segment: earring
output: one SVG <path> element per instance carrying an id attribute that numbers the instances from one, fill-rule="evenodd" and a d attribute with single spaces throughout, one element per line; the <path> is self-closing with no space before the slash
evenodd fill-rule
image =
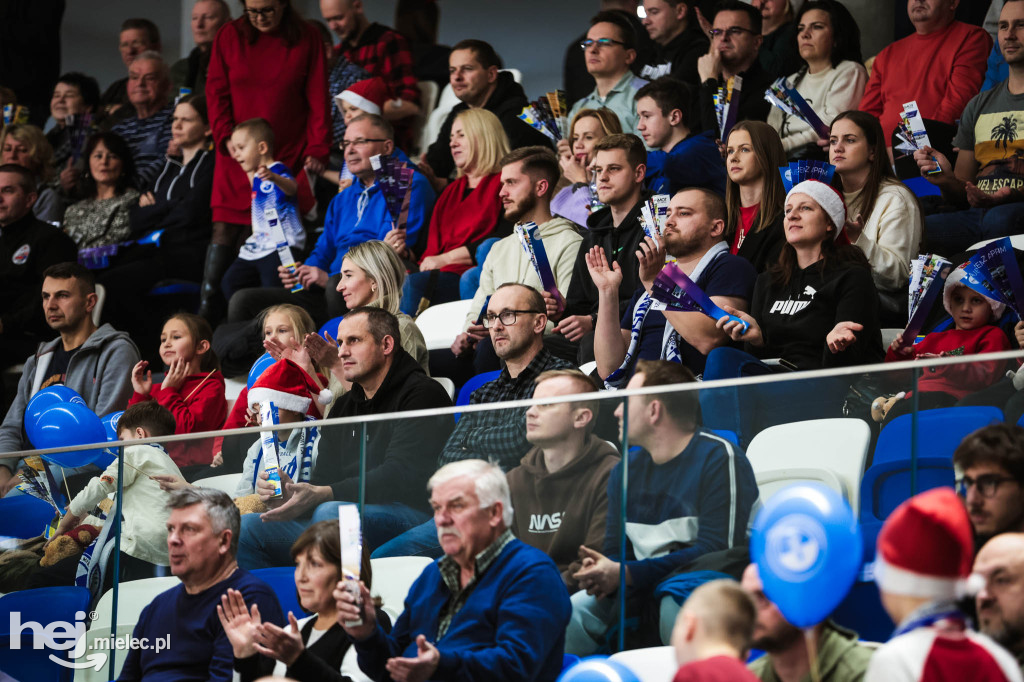
<path id="1" fill-rule="evenodd" d="M 371 287 L 371 292 L 375 293 L 377 290 L 377 288 L 375 284 L 372 284 Z"/>

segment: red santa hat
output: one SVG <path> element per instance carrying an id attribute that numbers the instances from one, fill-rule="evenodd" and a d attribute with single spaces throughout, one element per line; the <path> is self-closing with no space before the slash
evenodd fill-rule
<path id="1" fill-rule="evenodd" d="M 289 410 L 303 414 L 309 412 L 314 396 L 321 405 L 327 405 L 333 398 L 331 391 L 319 387 L 308 373 L 291 360 L 282 359 L 267 368 L 248 392 L 248 402 L 250 406 L 268 401 L 273 402 L 278 408 Z"/>
<path id="2" fill-rule="evenodd" d="M 878 537 L 875 567 L 875 580 L 880 590 L 887 593 L 940 600 L 960 599 L 973 591 L 968 583 L 973 561 L 973 541 L 971 524 L 962 501 L 951 488 L 936 488 L 917 495 L 901 504 L 887 519 Z"/>
<path id="3" fill-rule="evenodd" d="M 342 100 L 368 113 L 381 115 L 384 103 L 389 99 L 389 87 L 381 77 L 373 77 L 355 83 L 334 97 L 340 111 Z"/>

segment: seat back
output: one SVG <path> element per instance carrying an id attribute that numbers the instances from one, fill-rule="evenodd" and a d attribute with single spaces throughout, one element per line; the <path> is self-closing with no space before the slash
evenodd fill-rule
<path id="1" fill-rule="evenodd" d="M 103 308 L 105 303 L 106 295 L 106 288 L 101 284 L 97 283 L 95 286 L 95 292 L 97 297 L 97 301 L 91 315 L 93 322 L 96 326 L 100 326 L 101 322 Z"/>
<path id="2" fill-rule="evenodd" d="M 481 373 L 469 379 L 461 388 L 455 403 L 456 406 L 469 405 L 472 393 L 484 384 L 494 380 L 500 375 L 501 370 L 493 370 L 493 371 Z M 457 423 L 462 413 L 456 413 L 454 416 Z"/>
<path id="3" fill-rule="evenodd" d="M 238 483 L 242 477 L 242 473 L 232 473 L 200 479 L 193 482 L 196 487 L 220 490 L 226 493 L 230 496 L 234 496 Z"/>
<path id="4" fill-rule="evenodd" d="M 171 576 L 127 581 L 119 583 L 117 618 L 117 637 L 121 638 L 131 635 L 144 608 L 158 595 L 180 584 L 180 579 Z M 96 605 L 92 626 L 87 633 L 87 650 L 106 654 L 108 665 L 112 648 L 96 645 L 99 640 L 105 641 L 112 636 L 110 628 L 114 593 L 112 588 L 102 595 Z M 104 682 L 118 677 L 127 652 L 123 650 L 116 650 L 115 668 L 111 673 L 105 663 L 98 671 L 92 668 L 75 670 L 75 682 Z"/>
<path id="5" fill-rule="evenodd" d="M 403 557 L 390 557 L 371 559 L 371 566 L 373 577 L 373 585 L 372 594 L 380 597 L 383 603 L 382 608 L 391 617 L 393 624 L 404 609 L 404 601 L 412 584 L 419 578 L 425 568 L 435 560 L 425 557 L 405 556 Z"/>
<path id="6" fill-rule="evenodd" d="M 472 303 L 472 299 L 467 299 L 429 306 L 415 320 L 417 326 L 423 335 L 428 350 L 434 350 L 450 348 L 455 339 L 462 330 L 464 321 Z"/>
<path id="7" fill-rule="evenodd" d="M 282 611 L 286 616 L 290 610 L 298 620 L 309 615 L 302 607 L 298 599 L 295 581 L 295 566 L 289 567 L 274 567 L 249 570 L 251 574 L 268 584 L 274 592 L 281 606 Z"/>
<path id="8" fill-rule="evenodd" d="M 609 658 L 626 666 L 635 674 L 639 682 L 671 682 L 678 668 L 675 652 L 673 646 L 660 646 L 623 651 L 612 654 Z"/>
<path id="9" fill-rule="evenodd" d="M 976 407 L 953 407 L 919 411 L 917 415 L 918 425 L 918 456 L 952 458 L 953 453 L 963 439 L 972 432 L 991 423 L 1003 421 L 1004 417 L 1000 408 L 980 406 Z M 871 463 L 909 460 L 911 448 L 911 433 L 913 414 L 907 414 L 896 418 L 881 430 Z"/>
<path id="10" fill-rule="evenodd" d="M 56 510 L 49 504 L 39 499 L 29 495 L 18 495 L 0 499 L 0 536 L 23 539 L 32 538 L 43 534 L 46 527 L 56 514 Z"/>
<path id="11" fill-rule="evenodd" d="M 455 396 L 455 387 L 454 383 L 450 378 L 444 377 L 432 377 L 440 384 L 443 386 L 448 394 L 450 400 L 454 400 Z"/>
<path id="12" fill-rule="evenodd" d="M 772 426 L 758 433 L 751 442 L 746 453 L 757 478 L 762 502 L 789 483 L 801 480 L 816 480 L 824 483 L 842 495 L 856 515 L 860 504 L 860 482 L 865 468 L 870 440 L 870 427 L 860 419 L 836 418 L 812 420 Z"/>
<path id="13" fill-rule="evenodd" d="M 60 682 L 70 682 L 73 678 L 73 669 L 52 661 L 50 656 L 71 662 L 71 650 L 59 650 L 46 646 L 36 649 L 36 630 L 25 626 L 26 622 L 38 623 L 40 640 L 43 636 L 42 628 L 58 623 L 66 623 L 65 629 L 78 624 L 89 625 L 76 617 L 76 613 L 86 613 L 90 599 L 90 591 L 85 587 L 63 586 L 26 590 L 7 594 L 0 598 L 0 670 L 17 680 L 56 680 Z M 16 613 L 21 629 L 20 634 L 14 635 L 16 642 L 12 641 L 11 620 Z M 55 633 L 56 644 L 67 645 L 64 633 L 71 630 L 61 629 Z"/>

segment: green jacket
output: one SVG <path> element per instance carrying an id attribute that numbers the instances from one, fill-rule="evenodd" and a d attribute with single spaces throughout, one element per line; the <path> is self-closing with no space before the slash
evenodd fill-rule
<path id="1" fill-rule="evenodd" d="M 858 643 L 856 634 L 827 620 L 822 636 L 819 649 L 819 667 L 821 675 L 821 682 L 862 682 L 873 650 Z M 748 666 L 752 673 L 763 682 L 780 682 L 773 668 L 770 654 L 766 654 Z M 811 682 L 811 677 L 809 673 L 802 678 L 800 682 Z"/>

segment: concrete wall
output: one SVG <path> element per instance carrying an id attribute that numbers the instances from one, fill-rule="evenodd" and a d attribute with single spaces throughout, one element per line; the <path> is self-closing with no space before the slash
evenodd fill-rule
<path id="1" fill-rule="evenodd" d="M 508 65 L 522 71 L 524 85 L 530 98 L 561 85 L 561 66 L 567 43 L 581 33 L 599 3 L 593 0 L 444 0 L 441 4 L 442 17 L 439 40 L 444 44 L 453 44 L 462 38 L 475 37 L 491 42 Z M 103 87 L 126 74 L 117 50 L 118 27 L 123 19 L 134 16 L 147 16 L 161 28 L 165 54 L 173 60 L 192 48 L 188 22 L 192 0 L 146 0 L 142 2 L 127 0 L 75 0 L 68 3 L 62 34 L 64 70 L 78 70 L 95 75 Z M 861 27 L 865 58 L 874 55 L 892 39 L 893 2 L 902 0 L 845 0 Z M 393 23 L 395 0 L 364 0 L 370 19 L 389 25 Z M 308 17 L 320 17 L 318 0 L 295 0 L 296 6 Z M 229 0 L 236 15 L 240 12 L 240 2 Z"/>

